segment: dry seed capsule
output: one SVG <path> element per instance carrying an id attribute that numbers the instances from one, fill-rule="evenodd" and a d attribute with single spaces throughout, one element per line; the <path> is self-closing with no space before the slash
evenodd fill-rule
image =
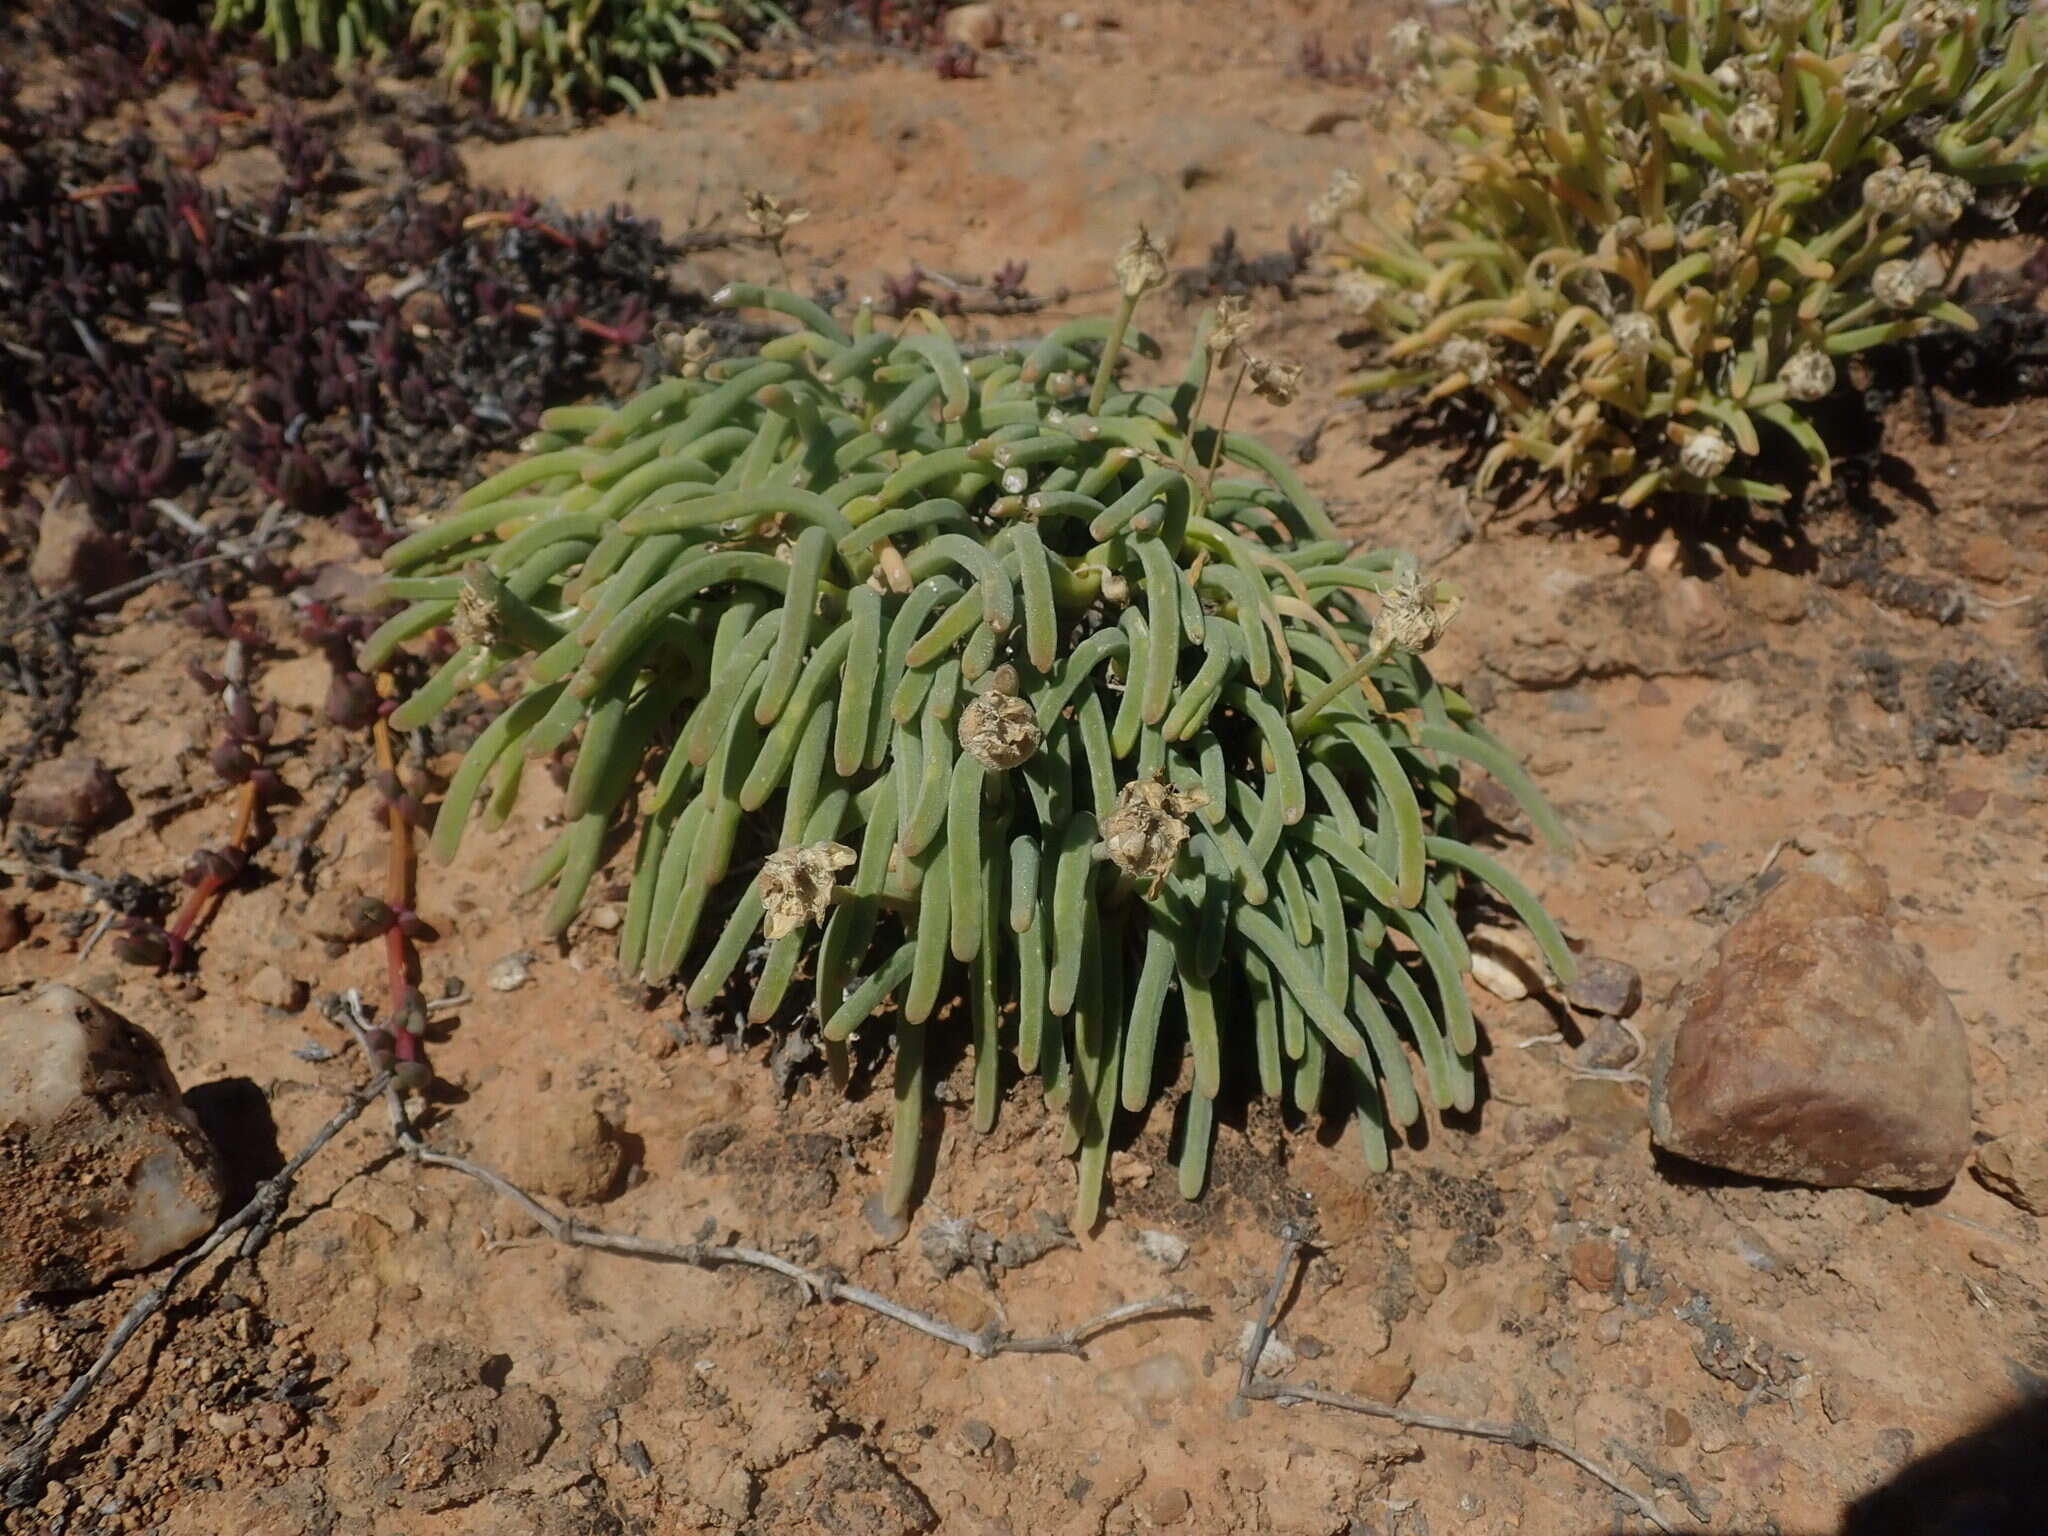
<path id="1" fill-rule="evenodd" d="M 1443 343 L 1437 354 L 1437 364 L 1448 373 L 1464 373 L 1474 386 L 1484 386 L 1498 376 L 1499 365 L 1484 343 L 1468 337 L 1455 337 Z"/>
<path id="2" fill-rule="evenodd" d="M 1822 350 L 1809 346 L 1794 353 L 1781 368 L 1778 377 L 1792 401 L 1807 402 L 1822 399 L 1834 389 L 1837 375 L 1833 361 Z"/>
<path id="3" fill-rule="evenodd" d="M 1006 771 L 1016 767 L 1036 753 L 1041 737 L 1033 706 L 1010 693 L 991 690 L 972 699 L 961 712 L 957 736 L 962 749 L 992 771 Z"/>
<path id="4" fill-rule="evenodd" d="M 1679 459 L 1681 469 L 1687 474 L 1701 480 L 1711 480 L 1723 473 L 1732 461 L 1735 450 L 1717 430 L 1707 429 L 1696 433 L 1687 440 L 1681 449 Z"/>
<path id="5" fill-rule="evenodd" d="M 1849 104 L 1868 109 L 1876 109 L 1893 97 L 1900 85 L 1896 67 L 1891 59 L 1879 52 L 1859 56 L 1843 73 L 1843 90 Z"/>
<path id="6" fill-rule="evenodd" d="M 1916 226 L 1924 232 L 1934 234 L 1945 232 L 1959 220 L 1970 205 L 1972 194 L 1969 185 L 1956 177 L 1929 172 L 1921 175 L 1912 196 L 1911 215 Z"/>
<path id="7" fill-rule="evenodd" d="M 1911 207 L 1915 191 L 1916 174 L 1894 165 L 1871 172 L 1862 184 L 1862 198 L 1866 208 L 1878 214 L 1893 215 L 1905 212 Z"/>
<path id="8" fill-rule="evenodd" d="M 1376 650 L 1391 652 L 1397 650 L 1420 654 L 1435 647 L 1461 605 L 1459 598 L 1441 599 L 1434 583 L 1425 582 L 1416 568 L 1408 567 L 1380 595 L 1381 606 L 1373 621 L 1372 644 Z"/>
<path id="9" fill-rule="evenodd" d="M 1621 314 L 1613 322 L 1611 332 L 1617 352 L 1631 361 L 1641 362 L 1650 356 L 1658 334 L 1657 321 L 1650 315 L 1638 311 Z"/>
<path id="10" fill-rule="evenodd" d="M 1170 874 L 1191 831 L 1186 818 L 1209 802 L 1200 791 L 1183 791 L 1154 780 L 1139 780 L 1126 784 L 1119 793 L 1115 811 L 1100 823 L 1102 838 L 1098 851 L 1132 877 L 1157 882 Z"/>
<path id="11" fill-rule="evenodd" d="M 1915 307 L 1930 285 L 1914 263 L 1908 260 L 1894 259 L 1879 264 L 1871 276 L 1871 291 L 1881 304 L 1895 310 L 1909 310 Z"/>
<path id="12" fill-rule="evenodd" d="M 1737 108 L 1729 119 L 1728 130 L 1731 137 L 1737 144 L 1750 148 L 1758 148 L 1770 143 L 1777 133 L 1778 117 L 1776 109 L 1769 103 L 1753 98 Z"/>
<path id="13" fill-rule="evenodd" d="M 1371 318 L 1391 293 L 1387 282 L 1355 269 L 1348 269 L 1339 274 L 1335 284 L 1335 292 L 1340 302 L 1349 312 L 1362 317 Z"/>
<path id="14" fill-rule="evenodd" d="M 770 940 L 780 939 L 810 924 L 822 923 L 832 907 L 832 894 L 843 870 L 856 864 L 858 854 L 846 845 L 825 841 L 777 851 L 765 859 L 758 880 L 764 910 L 763 933 Z"/>

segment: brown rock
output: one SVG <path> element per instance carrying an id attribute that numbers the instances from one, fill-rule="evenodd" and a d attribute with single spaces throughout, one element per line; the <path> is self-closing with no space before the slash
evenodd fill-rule
<path id="1" fill-rule="evenodd" d="M 1663 1441 L 1666 1446 L 1676 1448 L 1686 1445 L 1692 1439 L 1692 1426 L 1687 1417 L 1677 1409 L 1666 1406 L 1663 1418 Z"/>
<path id="2" fill-rule="evenodd" d="M 1648 885 L 1645 890 L 1645 899 L 1652 910 L 1667 916 L 1686 916 L 1697 912 L 1707 905 L 1713 894 L 1711 886 L 1697 865 L 1690 864 Z"/>
<path id="3" fill-rule="evenodd" d="M 2009 541 L 1990 534 L 1976 534 L 1965 540 L 1958 554 L 1958 564 L 1963 574 L 1975 580 L 1993 584 L 2003 583 L 2010 578 L 2013 567 L 2013 549 Z"/>
<path id="4" fill-rule="evenodd" d="M 19 903 L 7 902 L 0 904 L 0 953 L 7 953 L 29 938 L 33 926 L 23 905 Z"/>
<path id="5" fill-rule="evenodd" d="M 1990 1142 L 1978 1149 L 1974 1165 L 1976 1176 L 1986 1187 L 2024 1210 L 2036 1215 L 2048 1216 L 2048 1142 L 2028 1136 L 2009 1135 Z"/>
<path id="6" fill-rule="evenodd" d="M 1922 961 L 1894 942 L 1883 916 L 1889 898 L 1882 877 L 1850 853 L 1819 855 L 1781 882 L 1725 934 L 1713 954 L 1674 995 L 1669 1014 L 1676 1022 L 1658 1054 L 1649 1109 L 1653 1137 L 1666 1150 L 1730 1171 L 1815 1185 L 1895 1189 L 1935 1189 L 1954 1179 L 1970 1146 L 1970 1075 L 1962 1026 L 1947 995 Z"/>
<path id="7" fill-rule="evenodd" d="M 1770 567 L 1758 566 L 1731 578 L 1734 601 L 1747 612 L 1771 622 L 1789 624 L 1799 622 L 1805 615 L 1809 593 L 1807 583 L 1796 575 Z"/>
<path id="8" fill-rule="evenodd" d="M 12 813 L 15 820 L 34 826 L 88 834 L 123 818 L 130 808 L 116 778 L 99 759 L 82 753 L 71 752 L 34 764 L 23 778 L 14 798 Z"/>
<path id="9" fill-rule="evenodd" d="M 1191 1501 L 1186 1489 L 1171 1486 L 1158 1492 L 1148 1500 L 1147 1514 L 1151 1523 L 1156 1526 L 1168 1526 L 1176 1524 L 1185 1519 L 1190 1509 Z"/>
<path id="10" fill-rule="evenodd" d="M 243 984 L 243 991 L 253 1002 L 292 1013 L 305 1005 L 308 993 L 307 983 L 288 976 L 276 965 L 264 965 Z"/>
<path id="11" fill-rule="evenodd" d="M 1381 1359 L 1369 1362 L 1357 1375 L 1357 1394 L 1369 1400 L 1391 1405 L 1398 1404 L 1414 1382 L 1414 1370 L 1404 1359 Z"/>
<path id="12" fill-rule="evenodd" d="M 132 566 L 121 543 L 99 528 L 82 502 L 68 498 L 57 501 L 43 512 L 28 575 L 38 591 L 47 596 L 90 597 L 127 580 Z"/>
<path id="13" fill-rule="evenodd" d="M 1487 654 L 1487 663 L 1508 680 L 1526 688 L 1550 688 L 1566 686 L 1580 676 L 1585 668 L 1583 658 L 1570 646 L 1554 643 L 1520 647 Z"/>
<path id="14" fill-rule="evenodd" d="M 558 1089 L 539 1093 L 534 1110 L 521 1115 L 503 1163 L 508 1177 L 529 1191 L 574 1205 L 598 1203 L 616 1191 L 625 1164 L 624 1149 L 591 1099 Z"/>
<path id="15" fill-rule="evenodd" d="M 1566 998 L 1572 1007 L 1607 1016 L 1625 1018 L 1634 1014 L 1642 1002 L 1642 980 L 1635 968 L 1623 962 L 1598 956 L 1580 958 L 1577 976 L 1567 989 Z"/>
<path id="16" fill-rule="evenodd" d="M 122 1272 L 145 1268 L 205 1235 L 217 1218 L 224 1187 L 216 1152 L 185 1104 L 159 1045 L 146 1031 L 72 988 L 50 984 L 31 996 L 0 1003 L 0 1189 L 0 1292 L 84 1289 Z"/>
<path id="17" fill-rule="evenodd" d="M 1594 1239 L 1585 1239 L 1573 1243 L 1567 1254 L 1568 1263 L 1573 1279 L 1585 1290 L 1599 1294 L 1610 1294 L 1617 1272 L 1617 1256 L 1613 1243 Z"/>

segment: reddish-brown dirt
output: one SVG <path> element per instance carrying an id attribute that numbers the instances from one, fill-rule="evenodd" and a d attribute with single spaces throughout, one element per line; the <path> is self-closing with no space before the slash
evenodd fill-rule
<path id="1" fill-rule="evenodd" d="M 1613 1497 L 1560 1459 L 1296 1405 L 1231 1410 L 1240 1328 L 1258 1309 L 1288 1219 L 1309 1225 L 1317 1251 L 1280 1322 L 1296 1379 L 1459 1417 L 1528 1420 L 1612 1466 L 1684 1528 L 1821 1533 L 1898 1468 L 2048 1385 L 2048 1248 L 2040 1226 L 1966 1176 L 1932 1199 L 1765 1187 L 1668 1166 L 1648 1146 L 1642 1084 L 1576 1075 L 1577 1025 L 1538 1001 L 1479 1000 L 1486 1039 L 1481 1108 L 1369 1177 L 1350 1141 L 1260 1115 L 1223 1131 L 1207 1198 L 1179 1201 L 1157 1113 L 1116 1158 L 1107 1222 L 1017 1269 L 940 1276 L 921 1245 L 934 1223 L 965 1217 L 1001 1239 L 1069 1209 L 1072 1173 L 1036 1095 L 1019 1088 L 985 1140 L 951 1106 L 911 1236 L 888 1247 L 861 1217 L 887 1151 L 886 1094 L 846 1100 L 808 1074 L 778 1103 L 763 1048 L 677 1041 L 677 1003 L 649 1008 L 614 983 L 602 900 L 559 947 L 536 943 L 538 904 L 505 894 L 545 830 L 546 795 L 531 795 L 510 829 L 421 874 L 427 995 L 467 988 L 433 1054 L 448 1091 L 427 1126 L 435 1144 L 499 1165 L 547 1166 L 540 1105 L 595 1105 L 623 1137 L 631 1172 L 590 1220 L 648 1235 L 734 1234 L 968 1326 L 1046 1331 L 1121 1302 L 1179 1287 L 1203 1310 L 1107 1332 L 1080 1358 L 1017 1355 L 981 1362 L 853 1308 L 811 1305 L 774 1278 L 637 1262 L 554 1247 L 476 1184 L 396 1158 L 374 1111 L 319 1156 L 261 1255 L 192 1284 L 66 1429 L 42 1504 L 0 1518 L 7 1531 L 764 1532 L 1504 1532 L 1564 1536 L 1617 1530 Z M 1482 515 L 1426 449 L 1388 457 L 1371 443 L 1395 418 L 1339 411 L 1305 472 L 1350 528 L 1431 559 L 1469 598 L 1431 665 L 1477 697 L 1581 835 L 1576 858 L 1517 841 L 1508 853 L 1574 938 L 1643 972 L 1646 1022 L 1790 844 L 1853 846 L 1889 876 L 1902 940 L 1922 951 L 1967 1022 L 1979 1134 L 2048 1133 L 2048 737 L 2020 730 L 1998 754 L 1950 743 L 1916 753 L 1932 662 L 1978 656 L 2039 679 L 2048 527 L 2036 471 L 2048 451 L 2048 410 L 1949 407 L 1944 442 L 1902 406 L 1890 434 L 1927 499 L 1895 498 L 1890 568 L 1958 588 L 1965 616 L 1943 626 L 1752 557 L 1754 545 L 1648 548 Z M 555 137 L 471 150 L 474 174 L 592 209 L 622 199 L 680 229 L 760 186 L 812 211 L 787 250 L 794 277 L 869 292 L 910 265 L 971 277 L 1020 259 L 1057 314 L 1097 307 L 1113 249 L 1142 217 L 1189 266 L 1230 226 L 1250 251 L 1278 249 L 1332 169 L 1372 154 L 1356 88 L 1303 77 L 1302 40 L 1347 48 L 1385 21 L 1378 7 L 1018 2 L 980 80 L 940 81 L 927 61 L 821 46 L 801 70 Z M 281 602 L 247 608 L 278 644 L 255 688 L 282 709 L 294 805 L 211 925 L 193 978 L 171 984 L 79 948 L 94 916 L 77 887 L 4 893 L 34 908 L 33 937 L 0 958 L 0 981 L 71 980 L 158 1034 L 182 1083 L 241 1107 L 229 1152 L 254 1176 L 304 1142 L 355 1079 L 345 1040 L 312 1007 L 290 1014 L 251 999 L 250 977 L 270 966 L 319 993 L 383 985 L 375 945 L 332 957 L 307 933 L 293 850 L 359 744 L 318 723 L 326 667 L 296 642 Z M 135 813 L 89 845 L 93 870 L 164 876 L 233 820 L 206 764 L 211 706 L 183 669 L 204 643 L 152 592 L 80 642 L 88 684 L 76 737 L 118 773 Z M 0 1414 L 18 1427 L 56 1396 L 146 1280 L 0 1318 Z M 1345 369 L 1336 312 L 1309 281 L 1296 303 L 1265 302 L 1258 342 L 1308 366 L 1300 399 L 1247 417 L 1283 443 L 1320 424 Z M 386 847 L 374 792 L 354 790 L 318 835 L 312 886 L 377 885 Z M 1169 1276 L 1134 1246 L 1144 1229 L 1183 1236 L 1187 1261 Z M 761 255 L 718 252 L 686 277 L 775 276 Z M 529 955 L 530 983 L 495 992 L 485 974 L 515 951 Z M 1877 651 L 1901 669 L 1902 709 L 1869 680 Z M 1146 323 L 1177 337 L 1193 315 L 1161 302 Z M 302 560 L 353 558 L 317 531 Z"/>

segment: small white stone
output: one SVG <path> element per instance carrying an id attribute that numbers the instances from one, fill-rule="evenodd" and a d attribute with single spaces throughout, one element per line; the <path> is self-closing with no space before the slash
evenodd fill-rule
<path id="1" fill-rule="evenodd" d="M 1296 1352 L 1281 1340 L 1275 1332 L 1267 1336 L 1256 1367 L 1256 1375 L 1266 1378 L 1278 1377 L 1294 1367 L 1297 1362 Z M 1256 1331 L 1256 1323 L 1248 1320 L 1241 1331 L 1238 1346 L 1238 1355 L 1240 1360 L 1251 1347 Z"/>
<path id="2" fill-rule="evenodd" d="M 513 992 L 531 982 L 530 956 L 526 952 L 518 951 L 504 956 L 491 966 L 487 974 L 487 984 L 492 990 L 503 993 Z"/>
<path id="3" fill-rule="evenodd" d="M 1133 1234 L 1132 1241 L 1139 1254 L 1168 1273 L 1175 1271 L 1186 1261 L 1190 1246 L 1186 1240 L 1167 1232 L 1150 1229 L 1141 1229 Z"/>

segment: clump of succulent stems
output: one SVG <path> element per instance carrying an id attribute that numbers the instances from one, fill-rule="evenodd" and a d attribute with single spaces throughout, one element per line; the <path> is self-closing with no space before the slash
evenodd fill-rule
<path id="1" fill-rule="evenodd" d="M 818 1030 L 842 1084 L 857 1031 L 893 1034 L 895 1131 L 886 1207 L 907 1208 L 939 1031 L 958 1031 L 972 1052 L 974 1126 L 994 1124 L 1006 1060 L 1041 1080 L 1080 1164 L 1079 1221 L 1096 1218 L 1115 1118 L 1180 1089 L 1179 1184 L 1190 1199 L 1204 1186 L 1219 1095 L 1249 1091 L 1354 1117 L 1371 1167 L 1423 1110 L 1471 1105 L 1475 1037 L 1457 905 L 1475 881 L 1520 914 L 1560 976 L 1573 964 L 1557 929 L 1517 878 L 1455 831 L 1461 766 L 1478 765 L 1518 794 L 1546 833 L 1563 835 L 1509 755 L 1423 664 L 1456 599 L 1402 556 L 1345 540 L 1289 466 L 1262 442 L 1204 418 L 1241 382 L 1280 392 L 1288 370 L 1243 353 L 1241 316 L 1209 316 L 1178 383 L 1124 383 L 1123 354 L 1159 355 L 1133 313 L 1165 266 L 1142 239 L 1118 262 L 1119 310 L 971 357 L 929 312 L 884 328 L 867 305 L 846 322 L 803 298 L 736 283 L 718 302 L 779 312 L 796 326 L 755 353 L 716 361 L 681 337 L 678 373 L 624 403 L 550 410 L 528 453 L 387 553 L 391 596 L 412 601 L 365 646 L 372 671 L 411 637 L 451 625 L 461 647 L 391 718 L 409 730 L 481 684 L 514 699 L 467 751 L 437 812 L 431 850 L 450 859 L 470 823 L 504 824 L 535 764 L 569 754 L 564 832 L 521 883 L 555 889 L 546 929 L 567 929 L 620 829 L 638 831 L 619 959 L 651 983 L 680 978 L 694 1007 L 734 992 L 750 1018 Z"/>
<path id="2" fill-rule="evenodd" d="M 1943 325 L 1974 326 L 1946 291 L 1963 239 L 1997 229 L 2024 190 L 2048 180 L 2048 24 L 2035 9 L 2003 0 L 1691 1 L 1664 6 L 1644 0 L 1491 0 L 1468 35 L 1402 22 L 1390 39 L 1408 71 L 1394 83 L 1398 105 L 1443 151 L 1393 170 L 1382 191 L 1343 175 L 1312 212 L 1335 232 L 1339 295 L 1385 342 L 1382 361 L 1347 384 L 1353 395 L 1402 390 L 1479 402 L 1491 423 L 1482 484 L 1512 467 L 1536 474 L 1563 500 L 1631 507 L 1670 493 L 1782 502 L 1791 494 L 1764 460 L 1774 432 L 1802 452 L 1823 484 L 1832 460 L 1808 408 L 1836 390 L 1842 358 Z"/>
<path id="3" fill-rule="evenodd" d="M 790 24 L 787 14 L 771 0 L 422 0 L 413 15 L 412 36 L 439 42 L 447 75 L 458 84 L 474 86 L 500 116 L 514 117 L 545 104 L 566 112 L 614 98 L 638 110 L 650 98 L 667 99 L 673 82 L 687 74 L 719 74 L 744 46 L 740 32 Z"/>
<path id="4" fill-rule="evenodd" d="M 402 0 L 215 0 L 211 23 L 216 30 L 252 31 L 272 47 L 279 64 L 307 51 L 331 55 L 338 67 L 346 70 L 359 59 L 380 57 L 403 31 L 406 6 Z"/>

